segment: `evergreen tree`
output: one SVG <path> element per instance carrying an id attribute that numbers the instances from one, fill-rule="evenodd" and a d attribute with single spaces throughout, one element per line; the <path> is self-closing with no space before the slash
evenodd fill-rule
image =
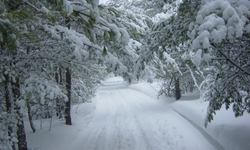
<path id="1" fill-rule="evenodd" d="M 181 95 L 181 90 L 183 94 L 184 93 L 190 91 L 194 86 L 193 77 L 192 79 L 191 73 L 187 66 L 187 65 L 193 68 L 195 68 L 190 60 L 190 56 L 187 55 L 187 51 L 189 47 L 190 43 L 189 38 L 186 34 L 187 34 L 189 23 L 195 18 L 190 14 L 195 12 L 193 11 L 187 11 L 187 6 L 184 1 L 179 8 L 178 13 L 175 13 L 175 11 L 171 11 L 172 16 L 155 23 L 151 28 L 148 38 L 149 39 L 145 45 L 142 50 L 141 57 L 141 62 L 153 63 L 156 68 L 156 77 L 164 81 L 161 90 L 159 91 L 159 95 L 164 94 L 168 96 L 176 96 L 178 100 Z M 177 3 L 171 5 L 173 9 Z M 199 5 L 197 4 L 188 4 L 191 5 Z M 167 60 L 165 56 L 169 56 Z M 168 2 L 169 6 L 172 3 Z M 167 62 L 170 61 L 171 63 Z"/>
<path id="2" fill-rule="evenodd" d="M 213 116 L 217 111 L 221 109 L 222 105 L 225 104 L 226 109 L 229 109 L 231 104 L 236 117 L 243 115 L 244 111 L 249 112 L 249 85 L 247 82 L 249 79 L 249 55 L 248 51 L 249 39 L 249 15 L 247 15 L 250 11 L 250 1 L 241 0 L 232 2 L 230 1 L 221 1 L 217 0 L 212 2 L 203 3 L 199 11 L 197 12 L 195 21 L 190 23 L 189 33 L 188 34 L 192 41 L 192 49 L 190 53 L 195 53 L 197 57 L 195 58 L 200 61 L 195 64 L 201 67 L 206 77 L 202 84 L 202 89 L 204 89 L 204 99 L 209 102 L 208 110 L 205 125 L 213 120 Z"/>
<path id="3" fill-rule="evenodd" d="M 243 115 L 244 111 L 249 112 L 249 87 L 246 81 L 249 80 L 248 53 L 247 46 L 248 48 L 249 18 L 249 1 L 241 0 L 232 2 L 216 0 L 212 1 L 205 1 L 185 0 L 179 7 L 176 15 L 155 25 L 152 29 L 152 35 L 149 45 L 155 50 L 151 52 L 148 51 L 147 54 L 160 53 L 167 52 L 176 61 L 183 74 L 183 69 L 181 66 L 186 67 L 184 70 L 189 70 L 190 74 L 190 79 L 193 79 L 193 83 L 202 93 L 204 99 L 210 102 L 209 105 L 205 125 L 213 119 L 213 114 L 221 108 L 224 103 L 228 110 L 231 104 L 236 117 Z M 163 55 L 159 54 L 157 56 L 161 59 Z M 176 48 L 182 51 L 175 51 Z M 153 56 L 146 56 L 147 59 Z M 178 54 L 176 58 L 176 53 Z"/>
<path id="4" fill-rule="evenodd" d="M 35 1 L 37 0 L 21 1 L 6 1 L 0 3 L 1 13 L 0 25 L 1 31 L 0 43 L 1 45 L 1 64 L 0 69 L 1 87 L 4 87 L 4 102 L 1 98 L 1 106 L 6 105 L 1 112 L 1 120 L 6 120 L 0 124 L 3 125 L 1 137 L 1 149 L 15 149 L 15 143 L 18 143 L 20 149 L 27 149 L 25 136 L 20 136 L 25 134 L 22 122 L 23 117 L 27 109 L 32 130 L 36 132 L 32 122 L 33 119 L 42 119 L 51 118 L 55 115 L 66 117 L 66 124 L 71 124 L 70 113 L 71 103 L 78 103 L 88 101 L 94 95 L 96 87 L 100 79 L 104 77 L 106 73 L 106 69 L 120 75 L 124 76 L 127 80 L 131 80 L 133 76 L 131 72 L 132 65 L 135 60 L 130 58 L 136 58 L 136 54 L 133 50 L 139 47 L 131 44 L 127 47 L 130 42 L 130 38 L 123 24 L 116 20 L 120 12 L 113 8 L 108 8 L 104 6 L 98 6 L 98 1 Z M 61 103 L 66 107 L 61 107 Z M 8 115 L 4 115 L 7 111 Z M 65 111 L 60 110 L 65 108 Z M 127 56 L 123 57 L 125 53 Z"/>

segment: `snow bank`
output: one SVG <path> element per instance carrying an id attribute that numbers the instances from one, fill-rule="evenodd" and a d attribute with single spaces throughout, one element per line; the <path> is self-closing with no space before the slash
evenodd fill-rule
<path id="1" fill-rule="evenodd" d="M 248 150 L 250 146 L 250 115 L 246 114 L 242 117 L 234 118 L 234 114 L 233 114 L 232 110 L 225 110 L 224 108 L 216 114 L 213 121 L 209 124 L 207 128 L 204 127 L 204 119 L 206 115 L 206 113 L 208 102 L 203 102 L 199 99 L 194 100 L 190 101 L 190 99 L 195 99 L 195 98 L 189 95 L 188 101 L 187 98 L 183 97 L 180 101 L 176 101 L 176 102 L 172 104 L 172 108 L 179 113 L 192 121 L 196 124 L 215 139 L 226 149 L 229 150 Z M 196 98 L 198 98 L 197 95 Z"/>
<path id="2" fill-rule="evenodd" d="M 248 150 L 250 146 L 250 114 L 245 114 L 244 116 L 236 118 L 235 119 L 234 114 L 231 109 L 227 110 L 223 108 L 214 116 L 214 120 L 210 123 L 206 129 L 204 125 L 205 118 L 207 111 L 208 102 L 203 102 L 199 97 L 199 92 L 197 92 L 186 94 L 180 99 L 182 100 L 175 101 L 174 98 L 161 97 L 160 102 L 167 99 L 168 102 L 174 110 L 186 118 L 190 120 L 202 130 L 208 134 L 227 150 Z M 133 89 L 155 98 L 157 97 L 157 92 L 160 87 L 160 82 L 155 82 L 151 84 L 147 83 L 143 83 L 133 84 L 128 87 Z"/>
<path id="3" fill-rule="evenodd" d="M 149 96 L 150 97 L 156 98 L 158 94 L 158 92 L 156 91 L 158 91 L 160 87 L 158 83 L 156 82 L 155 82 L 151 84 L 147 83 L 143 83 L 131 84 L 129 87 L 129 88 L 143 93 Z"/>
<path id="4" fill-rule="evenodd" d="M 60 119 L 56 118 L 39 120 L 34 120 L 34 122 L 36 129 L 37 129 L 35 133 L 33 133 L 29 125 L 29 123 L 28 118 L 25 118 L 24 123 L 25 123 L 25 127 L 27 142 L 28 146 L 30 150 L 63 150 L 77 138 L 81 132 L 82 131 L 88 126 L 92 119 L 93 113 L 95 109 L 95 103 L 99 98 L 97 95 L 92 101 L 92 103 L 85 103 L 78 105 L 76 105 L 72 106 L 71 111 L 71 117 L 73 122 L 72 126 L 65 125 L 65 123 L 64 119 Z"/>

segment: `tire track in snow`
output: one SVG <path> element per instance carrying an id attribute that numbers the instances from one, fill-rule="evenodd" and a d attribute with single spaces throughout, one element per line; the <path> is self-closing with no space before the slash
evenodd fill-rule
<path id="1" fill-rule="evenodd" d="M 146 140 L 148 149 L 176 149 L 176 145 L 178 145 L 179 141 L 177 140 L 172 140 L 171 138 L 176 139 L 174 138 L 178 138 L 179 134 L 176 134 L 174 130 L 170 131 L 165 128 L 167 126 L 173 126 L 166 120 L 164 120 L 164 121 L 157 116 L 157 113 L 154 113 L 154 110 L 152 110 L 144 106 L 151 106 L 156 104 L 156 101 L 152 101 L 152 97 L 149 96 L 143 93 L 136 90 L 135 90 L 138 94 L 134 94 L 128 98 L 124 97 L 123 101 L 128 101 L 122 103 L 126 104 L 130 103 L 130 106 L 127 105 L 128 110 L 129 109 L 133 108 L 133 110 L 138 110 L 138 108 L 142 111 L 139 113 L 144 113 L 148 114 L 148 117 L 152 118 L 151 122 L 144 120 L 145 118 L 137 116 L 133 112 L 133 117 L 135 118 L 136 122 L 140 128 Z M 145 105 L 137 100 L 142 98 L 143 95 L 143 100 L 146 101 L 151 102 L 146 105 Z M 120 90 L 121 95 L 125 92 L 125 88 L 124 90 Z M 148 128 L 144 128 L 146 123 Z M 126 90 L 126 94 L 130 92 Z M 140 94 L 141 95 L 140 97 L 137 95 Z M 157 120 L 157 123 L 153 122 Z M 168 136 L 171 135 L 173 136 Z"/>
<path id="2" fill-rule="evenodd" d="M 113 129 L 110 128 L 109 132 L 112 133 L 112 140 L 110 140 L 109 145 L 110 143 L 110 148 L 123 149 L 131 149 L 132 142 L 133 144 L 133 139 L 130 135 L 122 121 L 122 120 L 127 118 L 126 112 L 124 108 L 117 102 L 120 97 L 117 97 L 117 92 L 114 90 L 112 90 L 111 93 L 109 101 L 110 101 L 112 107 L 111 108 L 111 112 L 109 122 L 110 120 L 110 125 L 113 125 Z M 125 134 L 121 133 L 123 132 L 125 132 L 121 130 L 126 130 Z"/>
<path id="3" fill-rule="evenodd" d="M 104 88 L 101 88 L 98 93 L 100 98 L 97 102 L 96 109 L 93 115 L 92 121 L 87 128 L 83 130 L 84 134 L 80 137 L 83 139 L 77 139 L 77 142 L 82 141 L 82 145 L 74 146 L 75 150 L 79 149 L 94 150 L 94 149 L 101 150 L 108 150 L 112 149 L 116 150 L 121 149 L 130 150 L 145 149 L 187 149 L 197 149 L 201 148 L 201 144 L 197 144 L 199 148 L 195 147 L 197 142 L 202 135 L 195 135 L 195 139 L 190 139 L 190 137 L 194 132 L 199 134 L 199 132 L 183 118 L 178 115 L 171 109 L 167 108 L 167 113 L 162 108 L 166 106 L 162 106 L 156 101 L 152 100 L 153 98 L 141 92 L 118 85 L 111 85 Z M 183 124 L 189 126 L 184 128 L 187 130 L 192 131 L 183 133 Z M 200 143 L 204 144 L 208 143 L 205 139 Z M 211 145 L 209 150 L 214 148 Z"/>
<path id="4" fill-rule="evenodd" d="M 137 118 L 134 113 L 133 114 L 130 108 L 127 104 L 128 103 L 124 102 L 125 98 L 127 100 L 128 98 L 122 94 L 121 90 L 118 90 L 119 94 L 122 98 L 120 99 L 120 103 L 121 102 L 128 113 L 129 118 L 133 119 L 132 120 L 132 126 L 135 126 L 136 128 L 135 132 L 138 132 L 135 134 L 134 132 L 134 136 L 140 137 L 140 139 L 144 140 L 142 141 L 136 141 L 140 143 L 143 142 L 145 144 L 141 145 L 141 143 L 140 146 L 146 145 L 147 146 L 143 149 L 147 149 L 151 150 L 152 148 L 150 144 L 149 146 L 150 141 L 146 135 L 144 130 L 141 129 L 143 129 L 141 124 L 139 122 Z M 143 108 L 139 107 L 137 107 L 141 109 Z M 142 149 L 141 146 L 140 148 Z"/>
<path id="5" fill-rule="evenodd" d="M 138 139 L 134 138 L 139 134 L 138 132 L 140 128 L 135 124 L 133 119 L 130 115 L 129 110 L 123 105 L 121 101 L 124 97 L 123 97 L 115 90 L 109 90 L 111 91 L 106 91 L 106 96 L 102 99 L 104 100 L 105 98 L 105 102 L 100 103 L 102 104 L 107 103 L 107 106 L 105 110 L 108 111 L 107 116 L 104 122 L 100 123 L 103 124 L 98 129 L 92 128 L 95 130 L 94 133 L 94 139 L 91 140 L 91 142 L 86 142 L 87 146 L 89 144 L 88 149 L 125 149 L 129 150 L 134 149 L 147 149 L 141 145 L 146 145 L 145 142 L 138 141 Z M 103 140 L 98 140 L 105 138 L 105 144 L 100 142 Z M 137 143 L 140 143 L 140 147 L 136 148 L 135 148 Z M 101 146 L 97 147 L 98 146 L 91 146 L 94 145 L 102 145 L 102 148 Z M 95 119 L 96 121 L 98 117 L 96 116 Z M 96 115 L 100 115 L 100 114 L 95 113 L 97 114 Z"/>
<path id="6" fill-rule="evenodd" d="M 155 109 L 159 106 L 161 106 L 156 102 L 158 101 L 152 101 L 152 97 L 136 91 L 137 94 L 125 94 L 131 92 L 131 89 L 121 89 L 123 90 L 119 90 L 121 94 L 124 97 L 123 102 L 129 109 L 134 110 L 140 110 L 133 113 L 133 115 L 138 125 L 143 133 L 148 144 L 147 143 L 149 149 L 176 149 L 180 143 L 182 138 L 182 135 L 175 129 L 175 125 L 171 123 L 169 118 L 165 120 L 163 116 L 167 117 L 168 115 L 164 112 L 166 111 L 158 111 Z M 140 116 L 142 115 L 141 114 L 146 114 L 147 117 L 145 119 L 145 115 Z M 166 107 L 167 111 L 170 109 Z M 131 95 L 128 98 L 127 95 Z M 168 128 L 171 127 L 171 130 Z M 145 103 L 142 102 L 144 101 Z M 160 115 L 161 117 L 158 116 Z"/>
<path id="7" fill-rule="evenodd" d="M 142 138 L 143 140 L 143 136 L 141 132 L 140 133 L 140 128 L 137 124 L 135 119 L 132 115 L 131 110 L 127 108 L 127 107 L 123 102 L 124 97 L 120 94 L 120 90 L 117 91 L 117 92 L 119 96 L 118 100 L 117 98 L 117 103 L 121 104 L 120 105 L 119 109 L 121 109 L 122 107 L 123 112 L 121 112 L 126 114 L 125 122 L 124 120 L 121 120 L 121 123 L 122 121 L 124 125 L 125 123 L 125 129 L 126 127 L 127 131 L 121 131 L 124 133 L 129 132 L 130 134 L 130 138 L 134 139 L 133 146 L 134 144 L 134 148 L 132 149 L 145 149 L 147 148 L 143 146 L 146 145 L 147 142 L 145 140 L 141 141 L 142 140 L 138 139 L 138 136 Z M 141 146 L 136 148 L 135 148 L 136 146 Z M 137 144 L 140 143 L 139 145 Z"/>
<path id="8" fill-rule="evenodd" d="M 139 122 L 137 116 L 133 116 L 136 118 L 138 124 L 143 131 L 148 131 L 142 133 L 148 133 L 143 135 L 148 139 L 151 149 L 162 149 L 163 147 L 169 149 L 176 149 L 177 146 L 184 140 L 182 134 L 178 129 L 179 125 L 176 129 L 176 124 L 173 124 L 169 121 L 172 119 L 166 118 L 168 119 L 164 119 L 164 117 L 159 117 L 159 115 L 161 116 L 165 114 L 166 116 L 171 117 L 164 111 L 157 111 L 154 109 L 160 106 L 156 102 L 158 101 L 152 101 L 152 97 L 151 97 L 147 95 L 142 92 L 137 92 L 144 96 L 145 94 L 144 104 L 142 100 L 138 100 L 138 98 L 142 98 L 142 96 L 139 97 L 138 94 L 134 94 L 132 98 L 131 95 L 128 99 L 125 95 L 123 101 L 125 101 L 125 100 L 130 103 L 130 107 L 128 108 L 135 107 L 136 107 L 140 109 L 144 112 L 146 113 L 150 112 L 148 115 L 153 119 L 152 122 L 143 122 L 147 124 L 148 124 L 150 130 L 146 130 L 142 124 L 144 124 Z M 216 150 L 220 146 L 214 146 L 214 143 L 213 143 L 206 138 L 208 137 L 203 137 L 212 145 L 210 146 L 215 147 Z M 169 112 L 176 113 L 170 107 L 166 107 L 166 111 L 171 111 Z M 121 95 L 123 95 L 121 91 L 125 91 L 126 90 L 126 94 L 130 92 L 126 89 L 122 89 L 118 91 L 120 91 Z M 153 109 L 149 109 L 152 108 L 147 106 L 151 105 L 156 105 L 152 107 Z M 148 137 L 146 136 L 149 135 L 153 135 L 155 136 Z M 169 130 L 169 127 L 172 127 L 172 130 Z M 197 131 L 197 128 L 192 129 Z M 130 89 L 128 90 L 132 90 L 134 89 Z M 137 110 L 135 109 L 133 108 L 133 110 Z M 192 124 L 190 125 L 194 127 Z M 201 132 L 202 136 L 205 136 L 202 134 Z"/>

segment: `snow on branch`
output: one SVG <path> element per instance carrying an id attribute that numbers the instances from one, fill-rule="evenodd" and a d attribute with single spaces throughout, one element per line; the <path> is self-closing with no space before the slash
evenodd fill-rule
<path id="1" fill-rule="evenodd" d="M 200 93 L 201 91 L 200 87 L 197 83 L 197 81 L 195 77 L 194 76 L 193 72 L 187 63 L 186 65 L 190 72 L 192 77 L 195 84 L 195 85 L 199 91 Z"/>
<path id="2" fill-rule="evenodd" d="M 68 29 L 67 27 L 59 26 L 60 25 L 52 26 L 45 25 L 43 26 L 45 30 L 46 31 L 52 34 L 52 37 L 59 39 L 63 38 L 63 40 L 67 40 L 71 45 L 75 47 L 74 54 L 80 61 L 81 57 L 82 56 L 87 57 L 88 53 L 85 49 L 85 45 L 89 47 L 93 48 L 101 52 L 102 52 L 102 48 L 100 46 L 96 45 L 91 42 L 90 41 L 86 36 L 72 29 Z M 64 36 L 61 36 L 62 35 Z"/>
<path id="3" fill-rule="evenodd" d="M 196 21 L 190 23 L 189 28 L 188 36 L 192 39 L 192 49 L 196 51 L 203 50 L 200 56 L 204 56 L 205 52 L 204 51 L 208 51 L 212 48 L 214 44 L 220 44 L 226 41 L 233 43 L 237 38 L 241 38 L 244 33 L 249 33 L 250 29 L 249 17 L 250 11 L 250 1 L 246 0 L 240 0 L 235 3 L 225 0 L 213 0 L 215 1 L 210 1 L 204 4 L 198 12 L 196 17 Z M 243 71 L 238 65 L 234 64 L 236 66 Z M 198 63 L 198 67 L 199 65 L 202 63 Z M 244 72 L 248 74 L 245 70 Z M 229 61 L 230 63 L 230 58 Z"/>

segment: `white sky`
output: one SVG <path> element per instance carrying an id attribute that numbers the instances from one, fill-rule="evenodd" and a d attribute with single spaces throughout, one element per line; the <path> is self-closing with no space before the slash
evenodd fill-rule
<path id="1" fill-rule="evenodd" d="M 99 4 L 105 4 L 107 1 L 108 0 L 99 0 Z"/>

